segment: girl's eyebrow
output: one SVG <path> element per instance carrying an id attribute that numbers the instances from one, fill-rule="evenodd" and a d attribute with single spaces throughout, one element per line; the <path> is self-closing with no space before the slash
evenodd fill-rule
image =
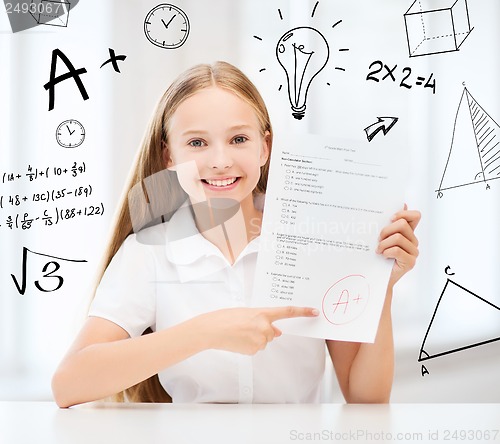
<path id="1" fill-rule="evenodd" d="M 205 135 L 209 134 L 209 131 L 205 130 L 204 130 L 189 129 L 180 134 L 182 135 L 180 136 L 199 135 Z M 250 130 L 254 127 L 248 124 L 237 124 L 239 125 L 234 125 L 228 128 L 227 131 L 228 132 L 243 130 Z"/>
<path id="2" fill-rule="evenodd" d="M 205 135 L 209 133 L 208 131 L 204 130 L 187 130 L 182 133 L 181 132 L 181 136 L 194 135 Z"/>
<path id="3" fill-rule="evenodd" d="M 248 124 L 242 124 L 238 125 L 235 125 L 229 128 L 229 131 L 240 130 L 244 129 L 245 130 L 252 129 L 252 126 Z"/>

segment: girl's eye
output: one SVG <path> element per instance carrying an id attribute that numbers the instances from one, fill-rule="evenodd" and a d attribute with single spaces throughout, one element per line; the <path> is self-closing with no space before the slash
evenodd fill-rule
<path id="1" fill-rule="evenodd" d="M 238 144 L 240 144 L 246 142 L 248 139 L 244 136 L 237 136 L 233 139 L 233 143 Z"/>
<path id="2" fill-rule="evenodd" d="M 204 142 L 202 140 L 196 139 L 191 141 L 188 144 L 193 147 L 200 147 L 204 146 Z"/>

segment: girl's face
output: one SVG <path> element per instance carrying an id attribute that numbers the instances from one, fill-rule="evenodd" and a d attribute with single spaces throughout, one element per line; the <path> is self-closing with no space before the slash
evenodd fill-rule
<path id="1" fill-rule="evenodd" d="M 193 202 L 201 202 L 211 198 L 230 198 L 242 203 L 247 199 L 252 199 L 252 193 L 260 177 L 260 167 L 266 163 L 269 155 L 269 134 L 262 136 L 257 116 L 252 107 L 232 92 L 218 87 L 204 88 L 181 103 L 170 119 L 168 149 L 164 149 L 164 160 L 167 168 L 176 171 L 181 185 Z"/>

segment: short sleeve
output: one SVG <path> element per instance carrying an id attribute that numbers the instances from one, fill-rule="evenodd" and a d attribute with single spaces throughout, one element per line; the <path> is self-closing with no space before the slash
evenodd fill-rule
<path id="1" fill-rule="evenodd" d="M 156 316 L 156 266 L 154 254 L 154 247 L 138 242 L 134 233 L 128 237 L 115 255 L 107 268 L 99 285 L 89 311 L 89 316 L 94 316 L 104 318 L 115 323 L 127 331 L 131 337 L 136 337 L 141 335 L 145 329 L 154 325 Z"/>

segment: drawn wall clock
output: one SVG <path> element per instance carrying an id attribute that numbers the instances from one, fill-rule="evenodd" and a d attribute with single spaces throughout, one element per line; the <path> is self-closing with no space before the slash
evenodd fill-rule
<path id="1" fill-rule="evenodd" d="M 83 142 L 85 138 L 85 130 L 83 126 L 79 121 L 72 119 L 66 120 L 59 124 L 56 131 L 56 139 L 59 145 L 66 148 L 74 148 L 80 146 Z"/>
<path id="2" fill-rule="evenodd" d="M 189 34 L 190 28 L 189 20 L 185 12 L 175 5 L 167 4 L 159 4 L 148 13 L 144 21 L 144 32 L 149 41 L 156 46 L 165 49 L 176 49 L 183 45 L 187 39 Z"/>

